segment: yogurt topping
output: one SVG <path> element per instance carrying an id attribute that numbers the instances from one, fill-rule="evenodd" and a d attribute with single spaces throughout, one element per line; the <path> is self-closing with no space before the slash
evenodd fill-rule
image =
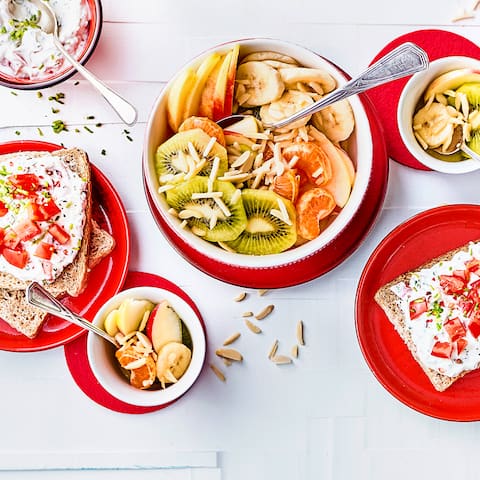
<path id="1" fill-rule="evenodd" d="M 471 243 L 466 251 L 457 252 L 451 260 L 439 262 L 433 266 L 414 273 L 407 284 L 402 282 L 390 288 L 401 300 L 401 308 L 404 314 L 406 326 L 409 330 L 419 358 L 424 365 L 446 376 L 454 377 L 463 372 L 475 369 L 480 362 L 480 243 Z"/>
<path id="2" fill-rule="evenodd" d="M 65 60 L 54 44 L 52 35 L 44 33 L 39 26 L 41 22 L 41 15 L 37 8 L 28 0 L 0 0 L 0 73 L 22 79 L 39 80 L 47 78 L 70 66 Z M 49 0 L 49 4 L 56 13 L 59 24 L 59 39 L 69 53 L 78 58 L 85 49 L 91 16 L 87 0 Z"/>
<path id="3" fill-rule="evenodd" d="M 9 273 L 21 280 L 29 281 L 48 282 L 54 281 L 68 265 L 72 263 L 78 253 L 82 239 L 85 221 L 86 181 L 68 167 L 60 157 L 48 155 L 33 159 L 27 154 L 20 154 L 14 160 L 0 163 L 0 233 L 2 237 L 2 253 L 0 257 L 0 271 Z M 17 261 L 19 257 L 26 262 L 23 266 Z"/>

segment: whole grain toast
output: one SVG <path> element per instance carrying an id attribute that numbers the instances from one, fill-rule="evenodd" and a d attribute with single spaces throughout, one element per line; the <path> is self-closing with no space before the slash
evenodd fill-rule
<path id="1" fill-rule="evenodd" d="M 428 377 L 436 390 L 441 392 L 445 390 L 449 387 L 456 381 L 465 375 L 468 371 L 463 372 L 455 377 L 449 377 L 425 366 L 419 358 L 410 331 L 406 326 L 405 317 L 401 307 L 401 299 L 391 289 L 391 287 L 401 282 L 408 284 L 412 275 L 413 274 L 423 269 L 429 268 L 442 261 L 450 260 L 457 252 L 464 251 L 468 251 L 469 245 L 467 244 L 439 256 L 412 270 L 400 275 L 390 282 L 380 288 L 375 295 L 375 300 L 384 311 L 389 320 L 410 351 L 412 355 Z M 478 363 L 476 368 L 480 368 L 480 362 Z"/>
<path id="2" fill-rule="evenodd" d="M 16 290 L 0 289 L 0 318 L 6 322 L 13 328 L 30 338 L 34 338 L 38 333 L 45 320 L 47 313 L 31 305 L 26 301 L 25 294 L 25 290 Z M 93 219 L 90 243 L 91 247 L 88 257 L 88 269 L 90 270 L 100 263 L 101 260 L 111 253 L 115 245 L 113 237 L 107 232 L 99 227 Z M 60 292 L 59 296 L 63 296 L 64 292 Z"/>
<path id="3" fill-rule="evenodd" d="M 58 295 L 65 292 L 72 296 L 77 296 L 82 292 L 85 287 L 88 274 L 88 265 L 89 245 L 92 227 L 91 214 L 91 176 L 89 160 L 85 152 L 77 148 L 65 149 L 52 152 L 22 152 L 22 154 L 27 154 L 32 158 L 38 158 L 47 155 L 51 155 L 62 157 L 64 161 L 70 169 L 86 181 L 86 194 L 85 217 L 84 232 L 79 250 L 73 262 L 67 266 L 58 278 L 52 283 L 44 286 L 53 294 Z M 0 289 L 15 290 L 24 290 L 29 283 L 18 279 L 8 273 L 0 272 Z M 15 158 L 19 155 L 14 153 L 12 154 L 0 155 L 0 164 Z"/>

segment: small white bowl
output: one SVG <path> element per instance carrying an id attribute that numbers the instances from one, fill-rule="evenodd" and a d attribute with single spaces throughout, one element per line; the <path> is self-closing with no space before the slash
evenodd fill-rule
<path id="1" fill-rule="evenodd" d="M 398 105 L 397 114 L 397 119 L 399 131 L 402 139 L 407 149 L 419 162 L 433 170 L 440 172 L 457 174 L 471 172 L 480 168 L 480 163 L 470 159 L 456 162 L 445 161 L 434 157 L 424 150 L 417 140 L 413 133 L 412 122 L 416 106 L 429 84 L 436 78 L 449 71 L 465 68 L 473 68 L 480 71 L 480 61 L 474 58 L 458 56 L 451 56 L 442 58 L 431 62 L 427 70 L 414 74 L 406 84 L 401 94 Z"/>
<path id="2" fill-rule="evenodd" d="M 137 287 L 122 291 L 106 302 L 97 313 L 93 321 L 96 326 L 103 328 L 104 319 L 109 312 L 118 307 L 126 298 L 145 299 L 157 303 L 163 300 L 168 300 L 188 329 L 191 336 L 193 345 L 191 362 L 187 370 L 177 383 L 173 384 L 162 390 L 141 390 L 130 385 L 125 377 L 121 372 L 117 361 L 114 355 L 115 348 L 99 336 L 89 332 L 87 340 L 87 354 L 90 365 L 95 376 L 100 384 L 105 390 L 116 398 L 131 405 L 142 406 L 159 406 L 170 403 L 183 395 L 194 384 L 200 373 L 204 363 L 206 351 L 206 337 L 200 319 L 191 307 L 181 298 L 170 291 L 155 287 Z"/>

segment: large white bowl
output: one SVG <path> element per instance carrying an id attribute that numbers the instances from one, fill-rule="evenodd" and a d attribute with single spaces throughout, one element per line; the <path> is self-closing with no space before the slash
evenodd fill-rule
<path id="1" fill-rule="evenodd" d="M 189 390 L 199 376 L 204 363 L 206 351 L 206 337 L 200 319 L 190 306 L 181 298 L 170 291 L 155 287 L 137 287 L 122 291 L 106 302 L 97 313 L 93 321 L 96 326 L 103 329 L 103 322 L 109 312 L 119 307 L 123 300 L 127 298 L 144 299 L 157 303 L 163 300 L 168 300 L 188 329 L 191 336 L 193 345 L 191 362 L 187 370 L 177 383 L 173 384 L 162 390 L 142 390 L 131 386 L 121 371 L 114 355 L 115 347 L 97 335 L 89 332 L 87 340 L 87 356 L 94 375 L 105 390 L 116 398 L 131 405 L 142 406 L 161 406 L 176 400 Z"/>
<path id="2" fill-rule="evenodd" d="M 427 87 L 434 79 L 447 72 L 458 69 L 468 68 L 472 68 L 480 72 L 480 61 L 470 57 L 452 56 L 442 58 L 431 62 L 427 70 L 414 74 L 406 84 L 400 96 L 397 112 L 398 127 L 402 140 L 409 151 L 419 162 L 433 170 L 440 172 L 457 174 L 470 172 L 480 168 L 480 162 L 470 159 L 456 162 L 446 161 L 436 158 L 423 149 L 417 140 L 413 132 L 412 122 L 416 107 Z"/>
<path id="3" fill-rule="evenodd" d="M 227 265 L 258 269 L 276 268 L 303 260 L 331 242 L 343 231 L 357 211 L 367 188 L 371 176 L 372 158 L 372 137 L 369 122 L 364 108 L 359 98 L 355 96 L 349 99 L 354 113 L 356 125 L 348 147 L 348 152 L 356 165 L 357 173 L 355 183 L 349 201 L 338 216 L 326 230 L 321 233 L 319 237 L 300 246 L 278 254 L 266 255 L 247 255 L 228 252 L 204 240 L 187 230 L 180 228 L 180 221 L 167 213 L 168 206 L 163 196 L 157 193 L 159 185 L 155 169 L 155 153 L 159 145 L 168 138 L 168 130 L 166 109 L 167 95 L 173 79 L 161 93 L 155 103 L 147 125 L 145 140 L 143 164 L 146 188 L 152 199 L 153 207 L 162 217 L 170 228 L 189 245 L 201 255 Z M 240 58 L 254 51 L 276 51 L 293 57 L 301 64 L 308 67 L 316 67 L 326 69 L 337 81 L 338 85 L 344 84 L 347 80 L 344 74 L 332 64 L 314 52 L 298 45 L 282 41 L 269 39 L 246 39 L 223 44 L 207 51 L 189 62 L 188 66 L 197 67 L 210 52 L 215 51 L 223 53 L 230 50 L 234 44 L 240 43 Z"/>

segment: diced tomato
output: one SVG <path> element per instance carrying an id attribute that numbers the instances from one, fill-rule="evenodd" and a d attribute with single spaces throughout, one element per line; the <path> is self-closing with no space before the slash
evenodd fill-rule
<path id="1" fill-rule="evenodd" d="M 411 301 L 409 305 L 410 318 L 411 320 L 415 319 L 428 310 L 428 306 L 427 303 L 426 298 L 422 298 Z"/>
<path id="2" fill-rule="evenodd" d="M 56 223 L 52 223 L 49 228 L 48 230 L 51 235 L 62 245 L 67 243 L 70 239 L 70 234 L 64 230 L 61 226 Z"/>
<path id="3" fill-rule="evenodd" d="M 480 300 L 480 280 L 477 280 L 470 285 L 469 290 L 467 297 L 475 303 L 478 303 Z"/>
<path id="4" fill-rule="evenodd" d="M 440 275 L 440 285 L 443 290 L 447 294 L 461 293 L 466 287 L 466 283 L 463 279 L 453 275 Z"/>
<path id="5" fill-rule="evenodd" d="M 477 273 L 477 275 L 480 271 L 480 260 L 476 259 L 477 258 L 472 258 L 472 259 L 466 262 L 465 265 L 468 271 L 472 273 Z"/>
<path id="6" fill-rule="evenodd" d="M 458 339 L 465 336 L 467 332 L 466 331 L 465 327 L 458 317 L 452 318 L 445 322 L 444 327 L 450 338 L 453 343 Z"/>
<path id="7" fill-rule="evenodd" d="M 35 202 L 29 202 L 27 205 L 28 218 L 34 221 L 42 221 L 46 220 L 44 212 L 41 209 L 41 205 Z"/>
<path id="8" fill-rule="evenodd" d="M 467 318 L 470 314 L 476 303 L 472 300 L 468 298 L 464 299 L 463 298 L 459 300 L 459 306 L 464 314 Z"/>
<path id="9" fill-rule="evenodd" d="M 51 199 L 47 201 L 40 205 L 40 208 L 43 213 L 45 219 L 47 220 L 59 214 L 61 211 L 54 201 L 54 200 Z"/>
<path id="10" fill-rule="evenodd" d="M 37 247 L 34 253 L 34 255 L 38 257 L 46 260 L 50 260 L 54 252 L 54 248 L 52 244 L 45 242 L 40 242 Z"/>
<path id="11" fill-rule="evenodd" d="M 468 341 L 464 338 L 459 338 L 456 342 L 457 350 L 457 354 L 460 355 L 460 354 L 465 348 L 468 343 Z"/>
<path id="12" fill-rule="evenodd" d="M 5 216 L 8 212 L 8 208 L 5 203 L 4 203 L 0 201 L 0 217 L 1 217 Z"/>
<path id="13" fill-rule="evenodd" d="M 8 178 L 9 182 L 13 184 L 16 188 L 29 193 L 35 192 L 39 189 L 40 183 L 39 178 L 34 174 L 30 174 L 18 174 L 12 175 Z"/>
<path id="14" fill-rule="evenodd" d="M 8 229 L 5 233 L 3 240 L 3 245 L 8 248 L 15 249 L 18 245 L 20 241 L 20 238 L 16 232 L 12 229 Z"/>
<path id="15" fill-rule="evenodd" d="M 470 321 L 468 325 L 468 328 L 471 333 L 474 337 L 474 338 L 478 338 L 480 335 L 480 310 L 477 305 L 476 307 L 474 307 L 470 315 L 469 319 Z"/>
<path id="16" fill-rule="evenodd" d="M 434 356 L 441 358 L 450 358 L 452 353 L 453 348 L 453 344 L 450 342 L 443 342 L 437 341 L 434 345 L 432 349 L 431 355 Z"/>
<path id="17" fill-rule="evenodd" d="M 460 278 L 466 283 L 468 283 L 470 276 L 470 272 L 467 270 L 463 270 L 463 269 L 461 270 L 454 270 L 453 272 L 453 276 Z"/>
<path id="18" fill-rule="evenodd" d="M 14 249 L 3 247 L 2 253 L 6 261 L 12 265 L 18 268 L 23 269 L 26 265 L 29 259 L 28 252 L 22 249 Z"/>
<path id="19" fill-rule="evenodd" d="M 21 241 L 26 241 L 30 240 L 36 236 L 41 233 L 41 228 L 33 221 L 28 219 L 13 226 L 13 229 L 17 234 Z"/>

